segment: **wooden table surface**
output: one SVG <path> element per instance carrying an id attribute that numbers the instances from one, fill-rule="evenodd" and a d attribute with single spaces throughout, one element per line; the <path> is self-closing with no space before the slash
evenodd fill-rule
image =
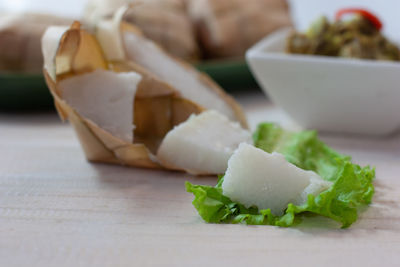
<path id="1" fill-rule="evenodd" d="M 61 123 L 55 113 L 39 113 L 31 114 L 2 112 L 0 119 L 0 266 L 42 266 L 223 266 L 353 266 L 400 266 L 400 134 L 384 138 L 323 135 L 323 140 L 341 152 L 352 155 L 355 162 L 364 165 L 369 164 L 376 166 L 377 178 L 375 182 L 376 190 L 372 205 L 360 215 L 358 222 L 348 229 L 342 230 L 329 220 L 322 218 L 314 218 L 295 228 L 283 228 L 267 226 L 225 225 L 206 224 L 202 221 L 191 203 L 193 196 L 185 192 L 184 180 L 202 184 L 215 184 L 215 178 L 209 177 L 196 178 L 185 174 L 87 163 L 70 125 Z M 289 127 L 296 127 L 281 111 L 267 102 L 260 94 L 238 96 L 246 110 L 252 127 L 262 120 L 277 120 Z"/>

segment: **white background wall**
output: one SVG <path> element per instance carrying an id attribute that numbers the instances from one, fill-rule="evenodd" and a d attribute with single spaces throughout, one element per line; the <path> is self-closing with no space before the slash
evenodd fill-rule
<path id="1" fill-rule="evenodd" d="M 0 0 L 0 11 L 17 11 L 15 12 L 24 11 L 30 11 L 46 13 L 51 13 L 70 17 L 75 18 L 79 18 L 82 14 L 83 10 L 86 0 Z"/>
<path id="2" fill-rule="evenodd" d="M 291 6 L 291 12 L 295 23 L 298 29 L 306 29 L 313 20 L 323 13 L 332 19 L 337 9 L 344 7 L 360 7 L 369 9 L 378 15 L 384 23 L 384 32 L 392 39 L 400 43 L 400 0 L 288 0 Z M 50 13 L 78 18 L 81 16 L 86 0 L 0 0 L 0 10 L 22 11 L 26 10 Z"/>

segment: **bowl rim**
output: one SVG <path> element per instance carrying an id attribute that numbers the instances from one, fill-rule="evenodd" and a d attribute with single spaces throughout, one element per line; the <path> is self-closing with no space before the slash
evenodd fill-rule
<path id="1" fill-rule="evenodd" d="M 347 65 L 369 67 L 383 67 L 400 68 L 400 62 L 380 60 L 352 58 L 333 57 L 329 56 L 315 55 L 293 54 L 286 53 L 284 50 L 284 47 L 280 47 L 282 51 L 272 51 L 272 47 L 277 43 L 281 43 L 285 39 L 286 39 L 289 33 L 293 31 L 293 28 L 289 27 L 285 27 L 277 30 L 262 39 L 246 51 L 246 60 L 249 61 L 254 58 L 269 59 L 273 59 L 277 60 L 282 59 L 293 61 L 298 61 L 314 63 L 326 63 L 342 65 Z"/>

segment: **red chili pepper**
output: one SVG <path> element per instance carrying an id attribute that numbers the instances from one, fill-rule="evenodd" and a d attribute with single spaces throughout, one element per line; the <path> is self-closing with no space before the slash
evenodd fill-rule
<path id="1" fill-rule="evenodd" d="M 340 20 L 343 15 L 351 13 L 358 14 L 359 14 L 368 20 L 379 30 L 383 27 L 383 25 L 379 18 L 370 12 L 364 9 L 350 8 L 346 8 L 348 9 L 341 9 L 337 12 L 335 18 L 337 19 L 335 20 Z"/>

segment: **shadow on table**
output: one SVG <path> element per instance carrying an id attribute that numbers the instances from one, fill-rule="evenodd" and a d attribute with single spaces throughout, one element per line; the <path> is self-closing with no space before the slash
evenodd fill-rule
<path id="1" fill-rule="evenodd" d="M 217 181 L 217 176 L 194 176 L 183 172 L 167 170 L 144 168 L 125 166 L 102 163 L 90 163 L 93 168 L 97 173 L 99 181 L 113 185 L 122 183 L 123 184 L 134 185 L 143 183 L 162 184 L 166 184 L 170 183 L 175 184 L 187 181 L 206 184 L 215 185 Z"/>
<path id="2" fill-rule="evenodd" d="M 196 183 L 212 184 L 216 184 L 216 177 L 205 177 L 197 178 L 181 172 L 168 171 L 130 167 L 106 164 L 93 164 L 90 164 L 95 171 L 97 178 L 103 187 L 119 198 L 127 199 L 126 204 L 131 212 L 134 213 L 138 211 L 138 205 L 150 209 L 154 209 L 154 213 L 160 212 L 165 214 L 165 210 L 170 210 L 169 216 L 179 216 L 184 223 L 192 218 L 190 211 L 195 212 L 192 206 L 193 195 L 186 192 L 185 187 L 185 181 L 198 182 Z"/>

